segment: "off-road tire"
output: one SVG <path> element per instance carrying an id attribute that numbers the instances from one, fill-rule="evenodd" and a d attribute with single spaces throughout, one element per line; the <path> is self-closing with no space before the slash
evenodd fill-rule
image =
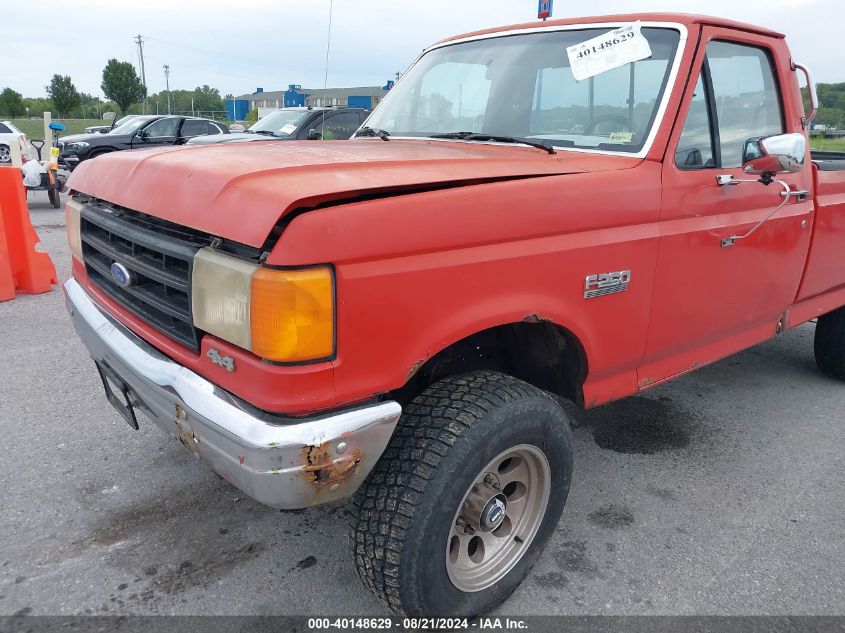
<path id="1" fill-rule="evenodd" d="M 840 308 L 819 318 L 816 327 L 814 343 L 814 351 L 816 362 L 822 372 L 836 379 L 845 381 L 845 308 Z"/>
<path id="2" fill-rule="evenodd" d="M 572 452 L 569 418 L 550 394 L 509 376 L 497 372 L 481 371 L 443 379 L 429 387 L 407 406 L 389 444 L 373 471 L 354 497 L 350 539 L 358 574 L 365 585 L 392 611 L 410 616 L 473 616 L 495 608 L 513 592 L 536 562 L 559 520 L 568 495 L 572 469 Z M 491 459 L 517 445 L 528 445 L 540 449 L 550 468 L 550 492 L 546 509 L 533 539 L 525 546 L 522 556 L 509 572 L 489 588 L 470 592 L 459 591 L 450 581 L 446 566 L 447 542 L 464 495 Z"/>

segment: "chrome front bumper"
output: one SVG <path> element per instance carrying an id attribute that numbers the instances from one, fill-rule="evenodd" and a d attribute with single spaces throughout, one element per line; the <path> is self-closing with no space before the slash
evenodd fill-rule
<path id="1" fill-rule="evenodd" d="M 191 451 L 227 480 L 251 497 L 270 506 L 286 509 L 302 508 L 344 498 L 354 493 L 372 469 L 388 443 L 401 413 L 401 406 L 393 400 L 342 412 L 301 419 L 292 419 L 256 410 L 187 368 L 163 355 L 104 313 L 76 280 L 70 279 L 64 285 L 67 306 L 75 328 L 96 362 L 105 366 L 126 385 L 130 402 L 162 429 L 174 435 Z"/>

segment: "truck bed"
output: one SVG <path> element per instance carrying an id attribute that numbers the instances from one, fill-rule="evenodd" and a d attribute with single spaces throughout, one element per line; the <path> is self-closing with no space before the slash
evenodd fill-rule
<path id="1" fill-rule="evenodd" d="M 811 151 L 811 161 L 816 164 L 821 171 L 845 171 L 845 152 L 825 151 Z"/>
<path id="2" fill-rule="evenodd" d="M 845 152 L 811 151 L 811 159 L 814 165 L 815 213 L 814 234 L 799 295 L 799 300 L 817 296 L 830 291 L 841 284 L 842 272 L 845 268 L 845 251 L 842 247 L 842 237 L 845 230 Z"/>

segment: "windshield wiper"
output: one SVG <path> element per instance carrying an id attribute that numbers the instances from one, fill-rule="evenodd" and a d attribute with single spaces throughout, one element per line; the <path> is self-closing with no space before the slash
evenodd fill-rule
<path id="1" fill-rule="evenodd" d="M 486 141 L 506 143 L 518 143 L 527 145 L 541 149 L 550 154 L 555 154 L 556 152 L 552 146 L 540 141 L 520 137 L 504 136 L 480 133 L 468 132 L 450 132 L 448 133 L 442 133 L 430 134 L 429 137 L 433 138 L 456 139 L 472 141 Z"/>
<path id="2" fill-rule="evenodd" d="M 390 136 L 389 132 L 381 129 L 366 126 L 361 128 L 356 132 L 355 137 L 377 137 L 384 141 L 388 141 Z"/>
<path id="3" fill-rule="evenodd" d="M 247 132 L 252 133 L 266 135 L 271 136 L 275 136 L 277 135 L 273 132 L 269 130 L 247 130 Z"/>

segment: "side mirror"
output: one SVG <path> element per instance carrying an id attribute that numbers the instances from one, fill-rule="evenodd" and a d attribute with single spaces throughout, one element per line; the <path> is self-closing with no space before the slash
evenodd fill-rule
<path id="1" fill-rule="evenodd" d="M 147 135 L 144 130 L 140 130 L 135 133 L 135 137 L 140 141 L 143 142 L 147 142 Z"/>
<path id="2" fill-rule="evenodd" d="M 717 184 L 722 187 L 739 185 L 743 183 L 757 182 L 767 186 L 777 182 L 783 189 L 780 204 L 772 211 L 744 234 L 721 238 L 720 243 L 721 247 L 729 247 L 748 237 L 778 212 L 794 197 L 800 200 L 806 200 L 810 193 L 802 190 L 794 190 L 783 180 L 775 180 L 775 176 L 800 172 L 805 162 L 807 150 L 806 138 L 800 132 L 780 135 L 750 139 L 746 141 L 743 151 L 743 170 L 746 174 L 760 176 L 757 180 L 741 180 L 734 178 L 733 174 L 725 174 L 716 176 Z"/>
<path id="3" fill-rule="evenodd" d="M 322 135 L 315 129 L 313 128 L 308 131 L 307 136 L 306 135 L 307 140 L 322 140 Z"/>
<path id="4" fill-rule="evenodd" d="M 774 175 L 781 174 L 796 173 L 800 171 L 804 165 L 807 151 L 806 138 L 800 133 L 786 134 L 747 140 L 743 153 L 743 171 L 750 175 L 760 175 L 762 179 L 771 181 Z"/>

